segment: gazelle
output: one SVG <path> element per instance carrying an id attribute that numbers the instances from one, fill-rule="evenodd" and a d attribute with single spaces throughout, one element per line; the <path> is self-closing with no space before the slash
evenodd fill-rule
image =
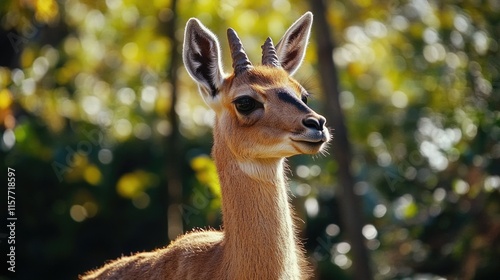
<path id="1" fill-rule="evenodd" d="M 237 280 L 252 279 L 267 280 L 276 279 L 287 280 L 308 278 L 309 270 L 302 246 L 295 235 L 291 209 L 289 205 L 285 177 L 285 157 L 300 154 L 315 154 L 323 150 L 330 137 L 324 118 L 313 111 L 306 104 L 308 93 L 292 76 L 302 62 L 308 41 L 313 17 L 309 11 L 293 24 L 275 47 L 269 37 L 263 45 L 262 65 L 252 66 L 235 31 L 229 28 L 227 33 L 234 70 L 232 74 L 225 74 L 222 68 L 219 41 L 199 20 L 191 18 L 186 25 L 183 54 L 183 59 L 188 72 L 197 83 L 202 97 L 215 112 L 214 139 L 212 154 L 216 164 L 221 185 L 222 197 L 223 231 L 208 230 L 191 232 L 178 238 L 165 248 L 121 258 L 85 275 L 82 279 L 227 279 Z"/>

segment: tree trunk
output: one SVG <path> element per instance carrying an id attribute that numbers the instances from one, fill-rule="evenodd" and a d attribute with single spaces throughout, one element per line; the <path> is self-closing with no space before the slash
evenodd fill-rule
<path id="1" fill-rule="evenodd" d="M 341 227 L 346 229 L 346 236 L 352 248 L 354 279 L 363 280 L 368 280 L 373 279 L 370 266 L 368 252 L 365 246 L 365 242 L 362 232 L 363 223 L 362 208 L 359 197 L 353 192 L 354 180 L 351 170 L 351 148 L 348 139 L 348 134 L 342 110 L 339 101 L 339 89 L 338 74 L 333 61 L 332 55 L 334 47 L 334 43 L 326 17 L 327 7 L 322 0 L 312 0 L 311 5 L 315 18 L 316 39 L 318 55 L 318 65 L 322 89 L 325 95 L 326 100 L 325 105 L 325 114 L 330 125 L 334 130 L 334 138 L 332 141 L 332 155 L 338 164 L 338 199 L 340 207 L 342 223 Z"/>
<path id="2" fill-rule="evenodd" d="M 171 133 L 166 142 L 166 148 L 168 153 L 166 174 L 167 178 L 168 207 L 167 212 L 168 234 L 169 239 L 173 240 L 179 235 L 183 233 L 182 214 L 179 209 L 182 201 L 182 162 L 178 162 L 183 158 L 180 154 L 180 143 L 179 122 L 178 117 L 175 111 L 175 107 L 177 102 L 178 88 L 178 79 L 177 74 L 180 54 L 178 54 L 178 42 L 175 36 L 177 25 L 177 14 L 176 10 L 177 4 L 177 0 L 172 0 L 171 5 L 171 16 L 169 20 L 166 24 L 166 34 L 171 43 L 170 62 L 167 66 L 167 77 L 171 83 L 171 107 L 168 115 L 171 126 Z"/>

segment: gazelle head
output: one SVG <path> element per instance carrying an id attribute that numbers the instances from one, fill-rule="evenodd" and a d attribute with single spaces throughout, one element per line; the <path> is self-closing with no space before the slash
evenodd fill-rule
<path id="1" fill-rule="evenodd" d="M 227 34 L 232 58 L 233 74 L 225 74 L 222 68 L 219 42 L 215 35 L 198 20 L 193 18 L 188 21 L 185 31 L 183 55 L 184 63 L 190 75 L 198 84 L 200 93 L 205 101 L 216 113 L 214 132 L 215 142 L 221 141 L 237 157 L 245 160 L 279 158 L 300 154 L 314 154 L 321 151 L 330 138 L 329 132 L 325 125 L 326 120 L 307 106 L 308 93 L 292 76 L 302 62 L 308 41 L 312 23 L 312 15 L 309 11 L 293 24 L 275 47 L 271 39 L 267 39 L 262 47 L 262 65 L 254 65 L 250 62 L 234 29 L 228 29 Z"/>

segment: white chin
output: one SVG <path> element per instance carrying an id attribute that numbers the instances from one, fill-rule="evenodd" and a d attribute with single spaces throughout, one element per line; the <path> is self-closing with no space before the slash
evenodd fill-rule
<path id="1" fill-rule="evenodd" d="M 302 154 L 316 154 L 320 152 L 324 147 L 325 142 L 314 142 L 298 141 L 294 141 L 293 146 L 294 146 L 296 150 Z"/>

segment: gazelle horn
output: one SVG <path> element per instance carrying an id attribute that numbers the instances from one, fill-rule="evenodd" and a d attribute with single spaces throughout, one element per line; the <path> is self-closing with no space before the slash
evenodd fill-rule
<path id="1" fill-rule="evenodd" d="M 252 68 L 252 65 L 247 56 L 242 45 L 241 41 L 234 30 L 230 27 L 227 31 L 228 40 L 230 48 L 231 55 L 233 63 L 233 68 L 236 76 L 237 75 Z"/>
<path id="2" fill-rule="evenodd" d="M 265 42 L 264 45 L 261 46 L 262 50 L 262 64 L 265 65 L 273 67 L 280 67 L 280 64 L 277 55 L 276 50 L 270 37 L 268 37 Z"/>

